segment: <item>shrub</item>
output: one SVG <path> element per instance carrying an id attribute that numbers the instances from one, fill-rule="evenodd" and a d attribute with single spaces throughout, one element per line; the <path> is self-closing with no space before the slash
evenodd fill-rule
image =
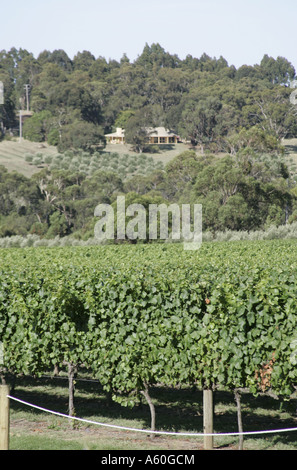
<path id="1" fill-rule="evenodd" d="M 49 155 L 46 155 L 44 158 L 44 163 L 49 164 L 51 164 L 53 159 L 53 157 Z"/>
<path id="2" fill-rule="evenodd" d="M 47 139 L 48 144 L 52 146 L 56 146 L 59 144 L 60 138 L 60 134 L 58 130 L 58 129 L 53 128 L 55 129 L 51 129 L 48 134 Z"/>
<path id="3" fill-rule="evenodd" d="M 29 154 L 26 154 L 25 157 L 25 161 L 31 163 L 32 163 L 33 159 L 33 155 Z"/>
<path id="4" fill-rule="evenodd" d="M 37 166 L 43 163 L 43 161 L 42 157 L 36 156 L 33 159 L 32 164 L 33 162 L 33 165 Z"/>

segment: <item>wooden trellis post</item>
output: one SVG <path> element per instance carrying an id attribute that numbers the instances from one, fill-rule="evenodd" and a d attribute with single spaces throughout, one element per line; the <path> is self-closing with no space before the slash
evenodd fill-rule
<path id="1" fill-rule="evenodd" d="M 10 423 L 9 408 L 9 386 L 5 385 L 0 385 L 0 450 L 9 450 L 9 427 Z"/>
<path id="2" fill-rule="evenodd" d="M 210 389 L 204 389 L 203 392 L 203 412 L 204 430 L 204 434 L 213 434 L 213 391 Z M 204 439 L 204 449 L 207 450 L 212 450 L 213 448 L 213 436 L 205 436 Z"/>

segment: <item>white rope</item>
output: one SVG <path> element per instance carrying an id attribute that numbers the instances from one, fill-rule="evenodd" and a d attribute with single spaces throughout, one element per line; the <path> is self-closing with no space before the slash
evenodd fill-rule
<path id="1" fill-rule="evenodd" d="M 295 428 L 288 428 L 271 430 L 253 431 L 244 432 L 222 433 L 192 433 L 172 432 L 158 431 L 146 430 L 115 425 L 88 420 L 71 416 L 57 412 L 49 410 L 39 406 L 21 400 L 7 394 L 7 397 L 23 404 L 40 410 L 46 412 L 59 416 L 71 419 L 90 424 L 112 428 L 121 430 L 125 430 L 129 431 L 163 435 L 187 436 L 194 437 L 200 437 L 213 436 L 217 437 L 222 436 L 228 436 L 251 435 L 260 434 L 279 433 L 284 432 L 297 431 L 297 427 Z"/>

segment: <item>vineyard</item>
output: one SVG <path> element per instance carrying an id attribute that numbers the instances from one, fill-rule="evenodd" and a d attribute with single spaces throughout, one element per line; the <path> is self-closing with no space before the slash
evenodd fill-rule
<path id="1" fill-rule="evenodd" d="M 3 384 L 11 376 L 23 375 L 38 378 L 51 371 L 67 370 L 69 382 L 69 414 L 80 413 L 76 408 L 72 385 L 75 376 L 81 368 L 98 381 L 112 400 L 124 406 L 134 407 L 144 396 L 151 408 L 153 430 L 155 413 L 149 390 L 158 385 L 171 388 L 187 386 L 203 390 L 223 389 L 236 393 L 243 388 L 255 396 L 266 392 L 282 400 L 293 399 L 297 383 L 297 240 L 273 240 L 254 242 L 204 243 L 199 251 L 183 251 L 183 244 L 125 245 L 48 248 L 1 249 L 0 254 L 0 306 L 1 376 Z"/>

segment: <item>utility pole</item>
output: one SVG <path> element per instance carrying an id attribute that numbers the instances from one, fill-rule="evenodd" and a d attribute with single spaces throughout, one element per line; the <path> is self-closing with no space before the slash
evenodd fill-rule
<path id="1" fill-rule="evenodd" d="M 4 86 L 2 81 L 0 81 L 0 105 L 4 105 Z"/>
<path id="2" fill-rule="evenodd" d="M 26 91 L 26 97 L 27 109 L 27 113 L 29 110 L 29 92 L 30 86 L 29 84 L 25 84 L 24 87 Z"/>
<path id="3" fill-rule="evenodd" d="M 4 85 L 2 81 L 0 81 L 0 105 L 4 105 Z M 4 127 L 2 113 L 0 115 L 0 132 L 2 131 L 3 135 L 4 133 Z"/>
<path id="4" fill-rule="evenodd" d="M 20 110 L 19 113 L 19 140 L 21 143 L 22 139 L 22 110 Z"/>

